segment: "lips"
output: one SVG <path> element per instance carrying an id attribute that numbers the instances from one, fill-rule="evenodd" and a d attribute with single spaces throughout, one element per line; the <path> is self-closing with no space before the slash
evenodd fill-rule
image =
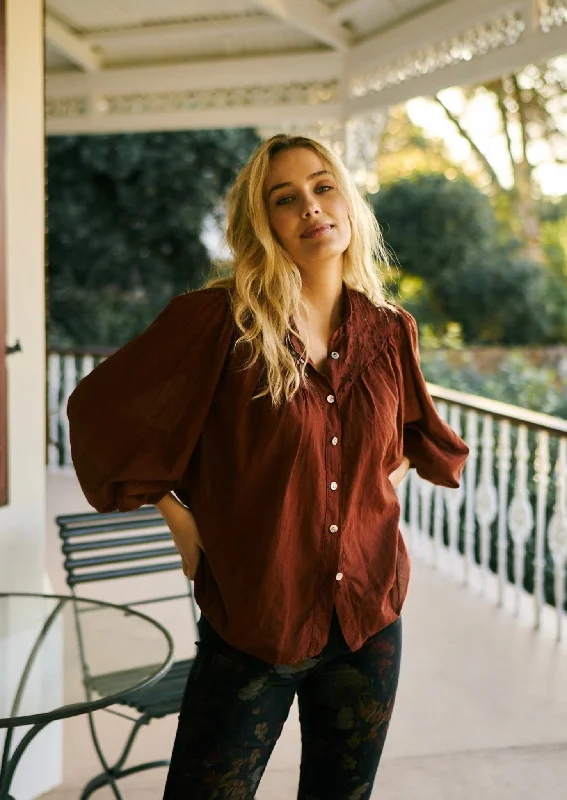
<path id="1" fill-rule="evenodd" d="M 310 227 L 305 231 L 301 234 L 301 238 L 316 238 L 325 234 L 332 230 L 334 226 L 331 224 L 319 224 Z"/>

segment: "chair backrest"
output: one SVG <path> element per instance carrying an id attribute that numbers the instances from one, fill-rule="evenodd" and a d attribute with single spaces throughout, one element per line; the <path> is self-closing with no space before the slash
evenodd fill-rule
<path id="1" fill-rule="evenodd" d="M 154 506 L 147 506 L 131 512 L 117 512 L 102 514 L 95 512 L 56 516 L 64 561 L 67 584 L 74 595 L 77 586 L 88 583 L 106 581 L 120 578 L 137 577 L 181 569 L 181 559 L 165 522 Z M 123 604 L 130 606 L 137 606 L 184 598 L 189 597 L 195 628 L 200 615 L 194 599 L 191 582 L 187 581 L 187 591 L 182 594 L 177 594 L 148 598 Z"/>
<path id="2" fill-rule="evenodd" d="M 143 507 L 133 512 L 118 512 L 103 514 L 91 513 L 57 516 L 56 521 L 62 543 L 67 584 L 72 590 L 79 584 L 155 573 L 180 569 L 181 560 L 172 540 L 171 533 L 158 511 L 153 507 Z"/>

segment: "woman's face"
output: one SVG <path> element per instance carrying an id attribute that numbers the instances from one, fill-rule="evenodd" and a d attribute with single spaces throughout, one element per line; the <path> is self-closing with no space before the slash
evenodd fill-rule
<path id="1" fill-rule="evenodd" d="M 265 194 L 270 224 L 277 239 L 298 267 L 307 270 L 337 264 L 342 267 L 342 258 L 351 240 L 351 228 L 347 205 L 327 164 L 311 149 L 303 147 L 280 151 L 272 160 L 265 186 Z"/>

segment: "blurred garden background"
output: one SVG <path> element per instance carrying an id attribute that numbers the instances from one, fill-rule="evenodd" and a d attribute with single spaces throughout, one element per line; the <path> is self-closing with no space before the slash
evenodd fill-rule
<path id="1" fill-rule="evenodd" d="M 387 281 L 393 297 L 414 314 L 420 326 L 423 372 L 433 383 L 567 418 L 567 58 L 560 58 L 481 85 L 444 90 L 434 97 L 418 98 L 390 110 L 376 163 L 379 186 L 368 197 L 382 226 L 393 258 Z M 212 260 L 221 246 L 222 200 L 233 179 L 260 139 L 253 129 L 48 137 L 48 342 L 51 350 L 102 352 L 116 348 L 145 328 L 172 296 L 200 285 L 210 272 Z"/>

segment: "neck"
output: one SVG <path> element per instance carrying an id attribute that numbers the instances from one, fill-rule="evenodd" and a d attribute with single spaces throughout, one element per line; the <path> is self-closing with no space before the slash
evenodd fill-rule
<path id="1" fill-rule="evenodd" d="M 342 305 L 342 288 L 343 280 L 341 263 L 340 268 L 319 271 L 314 274 L 301 271 L 303 284 L 302 295 L 307 307 L 307 312 L 310 318 L 316 323 L 317 327 L 326 328 L 332 333 L 341 323 L 343 310 Z"/>

